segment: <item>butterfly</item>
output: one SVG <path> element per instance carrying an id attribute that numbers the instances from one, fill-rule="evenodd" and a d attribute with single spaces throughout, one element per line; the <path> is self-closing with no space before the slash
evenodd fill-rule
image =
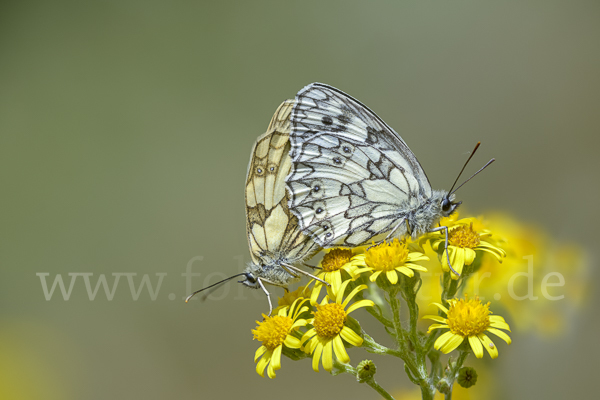
<path id="1" fill-rule="evenodd" d="M 451 215 L 461 203 L 455 201 L 454 191 L 433 190 L 419 161 L 399 134 L 362 103 L 334 87 L 319 83 L 312 83 L 297 93 L 291 115 L 291 131 L 290 135 L 292 166 L 291 172 L 286 181 L 290 195 L 289 208 L 298 218 L 301 230 L 324 248 L 339 245 L 353 247 L 367 243 L 378 235 L 387 233 L 387 237 L 409 235 L 415 238 L 427 232 L 444 230 L 448 238 L 448 227 L 435 227 L 441 218 Z"/>
<path id="2" fill-rule="evenodd" d="M 244 272 L 233 276 L 193 293 L 186 301 L 198 292 L 205 290 L 238 276 L 246 277 L 240 283 L 251 288 L 261 288 L 267 296 L 271 313 L 273 308 L 266 284 L 287 288 L 289 284 L 299 280 L 301 274 L 323 281 L 293 265 L 310 258 L 321 249 L 310 237 L 302 233 L 297 218 L 288 208 L 289 196 L 286 190 L 285 179 L 291 169 L 291 160 L 289 154 L 291 147 L 289 140 L 290 118 L 294 100 L 286 100 L 278 108 L 273 116 L 266 133 L 259 137 L 253 147 L 247 173 L 245 191 L 246 213 L 246 231 L 252 260 L 247 266 Z"/>

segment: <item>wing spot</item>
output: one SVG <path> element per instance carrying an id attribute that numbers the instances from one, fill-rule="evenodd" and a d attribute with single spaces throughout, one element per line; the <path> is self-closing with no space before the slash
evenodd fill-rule
<path id="1" fill-rule="evenodd" d="M 316 209 L 316 213 L 319 214 L 321 214 L 323 211 L 324 210 L 320 207 Z"/>
<path id="2" fill-rule="evenodd" d="M 346 115 L 342 114 L 341 114 L 337 116 L 337 118 L 342 124 L 346 124 L 350 123 L 351 119 L 351 118 Z"/>
<path id="3" fill-rule="evenodd" d="M 326 125 L 332 125 L 333 123 L 333 119 L 329 116 L 323 116 L 322 119 L 322 123 Z"/>
<path id="4" fill-rule="evenodd" d="M 257 167 L 256 170 L 257 175 L 261 176 L 262 175 L 264 174 L 264 169 L 260 167 Z"/>
<path id="5" fill-rule="evenodd" d="M 340 165 L 342 163 L 341 158 L 337 157 L 334 157 L 333 160 L 334 163 Z"/>
<path id="6" fill-rule="evenodd" d="M 345 146 L 344 145 L 343 150 L 345 153 L 350 153 L 351 151 L 349 147 L 347 146 Z"/>

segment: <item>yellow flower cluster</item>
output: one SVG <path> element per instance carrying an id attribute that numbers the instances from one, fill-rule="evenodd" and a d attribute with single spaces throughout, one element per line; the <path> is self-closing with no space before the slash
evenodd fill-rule
<path id="1" fill-rule="evenodd" d="M 360 332 L 356 332 L 348 326 L 348 314 L 359 308 L 373 306 L 373 301 L 365 299 L 361 299 L 350 304 L 355 296 L 367 287 L 363 285 L 355 286 L 346 297 L 345 292 L 352 280 L 345 280 L 335 292 L 333 285 L 328 288 L 328 293 L 319 304 L 310 307 L 305 305 L 309 299 L 301 297 L 307 288 L 302 287 L 280 299 L 280 305 L 275 316 L 267 316 L 263 314 L 263 322 L 257 321 L 258 326 L 252 331 L 254 338 L 262 342 L 261 347 L 256 351 L 255 358 L 257 373 L 263 376 L 265 367 L 270 378 L 275 378 L 275 371 L 281 368 L 281 356 L 284 346 L 289 349 L 300 349 L 306 353 L 313 356 L 313 369 L 318 372 L 320 361 L 325 369 L 330 372 L 333 368 L 334 356 L 343 363 L 347 363 L 350 359 L 346 351 L 344 342 L 353 346 L 361 346 L 363 340 Z M 300 327 L 308 327 L 307 332 L 300 332 Z M 291 301 L 291 305 L 285 304 Z"/>

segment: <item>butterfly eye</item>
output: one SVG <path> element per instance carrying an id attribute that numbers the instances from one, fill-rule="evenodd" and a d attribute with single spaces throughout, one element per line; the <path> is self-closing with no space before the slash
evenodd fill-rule
<path id="1" fill-rule="evenodd" d="M 451 207 L 451 203 L 448 198 L 444 198 L 442 201 L 442 209 L 444 212 L 448 212 L 449 211 Z"/>

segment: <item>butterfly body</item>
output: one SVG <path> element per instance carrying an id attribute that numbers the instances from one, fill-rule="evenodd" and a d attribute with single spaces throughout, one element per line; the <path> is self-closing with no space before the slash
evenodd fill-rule
<path id="1" fill-rule="evenodd" d="M 350 96 L 328 85 L 313 83 L 298 92 L 291 117 L 292 169 L 286 180 L 290 194 L 289 208 L 298 218 L 302 230 L 324 248 L 339 245 L 355 247 L 386 234 L 397 236 L 410 235 L 415 238 L 434 229 L 440 218 L 451 214 L 459 205 L 447 191 L 433 190 L 426 175 L 417 159 L 402 138 L 369 108 Z"/>

